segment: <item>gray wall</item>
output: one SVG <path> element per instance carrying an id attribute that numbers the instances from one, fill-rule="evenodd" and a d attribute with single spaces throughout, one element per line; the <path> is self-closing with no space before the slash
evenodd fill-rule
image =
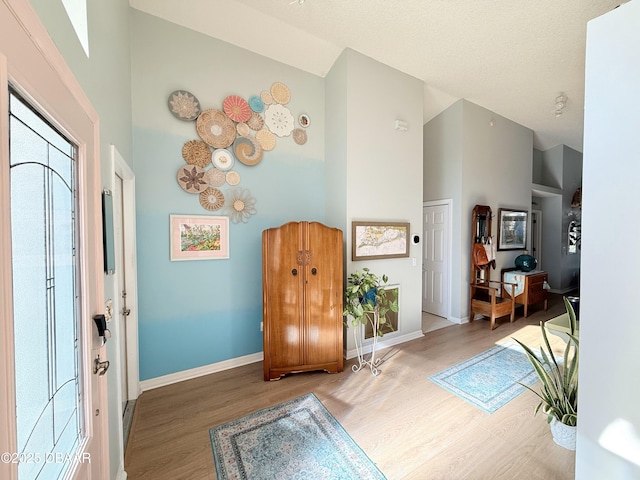
<path id="1" fill-rule="evenodd" d="M 540 152 L 536 151 L 536 162 L 534 162 L 534 174 L 539 178 L 534 183 L 557 189 L 560 193 L 539 199 L 540 208 L 543 212 L 543 218 L 542 231 L 543 235 L 541 264 L 543 269 L 548 272 L 548 281 L 553 292 L 566 293 L 578 287 L 579 281 L 581 252 L 574 254 L 568 254 L 568 227 L 571 220 L 582 213 L 579 209 L 571 209 L 572 197 L 582 181 L 582 153 L 563 145 L 559 145 L 548 150 Z"/>
<path id="2" fill-rule="evenodd" d="M 640 221 L 629 221 L 629 213 L 637 211 L 640 192 L 637 185 L 640 174 L 638 128 L 640 124 L 640 31 L 640 1 L 631 1 L 590 22 L 587 31 L 586 84 L 584 147 L 583 244 L 582 250 L 580 352 L 578 435 L 576 457 L 576 478 L 582 480 L 624 480 L 640 478 L 640 412 L 638 408 L 640 368 L 637 341 L 640 337 L 640 323 L 637 318 L 637 298 L 640 282 L 633 272 L 637 263 L 629 252 L 629 239 L 640 238 Z M 622 236 L 611 228 L 624 227 Z"/>
<path id="3" fill-rule="evenodd" d="M 327 125 L 331 125 L 332 135 L 327 137 L 327 162 L 331 167 L 331 173 L 327 177 L 327 190 L 343 197 L 330 200 L 329 205 L 335 202 L 344 206 L 332 208 L 332 214 L 344 214 L 346 258 L 345 269 L 347 274 L 366 267 L 379 276 L 388 275 L 390 284 L 400 284 L 398 331 L 385 335 L 385 342 L 407 335 L 421 335 L 421 292 L 420 245 L 410 245 L 410 258 L 351 262 L 351 222 L 360 220 L 383 221 L 404 221 L 410 223 L 412 232 L 420 233 L 422 229 L 422 82 L 347 48 L 342 54 L 327 75 L 326 91 L 327 101 L 335 109 L 328 109 Z M 396 118 L 409 124 L 408 131 L 404 132 L 393 129 Z M 352 333 L 348 331 L 345 342 L 348 352 L 355 347 Z"/>
<path id="4" fill-rule="evenodd" d="M 496 242 L 498 225 L 497 218 L 499 208 L 506 208 L 530 210 L 533 149 L 533 131 L 468 101 L 462 99 L 424 126 L 424 201 L 449 198 L 453 200 L 453 224 L 452 295 L 451 316 L 454 321 L 463 322 L 468 320 L 468 286 L 470 278 L 471 212 L 475 204 L 490 205 L 494 214 L 492 233 Z M 502 251 L 497 253 L 496 270 L 492 272 L 492 278 L 499 281 L 501 268 L 512 266 L 515 258 L 522 251 Z"/>

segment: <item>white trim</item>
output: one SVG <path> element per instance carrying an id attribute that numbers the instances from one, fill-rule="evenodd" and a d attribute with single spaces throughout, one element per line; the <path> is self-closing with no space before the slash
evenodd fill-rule
<path id="1" fill-rule="evenodd" d="M 454 321 L 451 316 L 452 304 L 452 300 L 453 278 L 452 274 L 453 260 L 453 224 L 452 220 L 453 216 L 453 200 L 449 198 L 440 200 L 430 201 L 423 202 L 423 222 L 424 220 L 424 207 L 431 207 L 441 205 L 448 205 L 448 216 L 447 220 L 448 230 L 448 243 L 447 247 L 448 251 L 448 258 L 447 262 L 448 272 L 448 294 L 445 300 L 447 307 L 446 318 L 451 321 Z M 424 233 L 424 222 L 422 228 L 422 233 Z M 424 264 L 424 252 L 422 260 Z M 422 301 L 422 292 L 421 294 L 421 303 Z"/>
<path id="2" fill-rule="evenodd" d="M 139 377 L 138 325 L 137 263 L 135 201 L 135 174 L 113 144 L 110 146 L 112 163 L 112 180 L 116 181 L 115 174 L 123 180 L 123 213 L 122 211 L 125 236 L 125 253 L 126 275 L 124 287 L 127 293 L 127 307 L 131 310 L 127 322 L 127 380 L 128 400 L 136 400 L 141 391 Z"/>
<path id="3" fill-rule="evenodd" d="M 393 346 L 423 337 L 424 333 L 420 330 L 414 332 L 391 338 L 382 341 L 378 340 L 376 347 L 376 352 L 382 349 Z M 345 352 L 344 354 L 346 359 L 356 358 L 357 354 L 357 349 L 353 349 Z M 371 353 L 372 346 L 371 342 L 362 346 L 362 352 L 365 354 Z M 384 336 L 383 339 L 388 336 Z"/>
<path id="4" fill-rule="evenodd" d="M 128 475 L 124 469 L 124 465 L 125 464 L 121 463 L 118 468 L 118 471 L 115 478 L 117 480 L 127 480 Z"/>
<path id="5" fill-rule="evenodd" d="M 0 422 L 4 427 L 0 435 L 0 452 L 14 452 L 17 441 L 15 414 L 16 410 L 15 393 L 14 336 L 13 311 L 11 228 L 11 199 L 9 159 L 9 133 L 8 116 L 4 113 L 0 117 L 0 157 L 2 161 L 0 168 L 0 209 L 2 220 L 0 224 L 0 349 L 2 353 L 0 369 Z M 0 49 L 0 112 L 8 112 L 8 77 L 7 60 Z M 10 479 L 17 479 L 17 465 L 0 463 L 0 477 Z"/>
<path id="6" fill-rule="evenodd" d="M 262 361 L 263 359 L 263 352 L 256 353 L 231 359 L 191 369 L 146 380 L 140 382 L 141 391 L 146 391 L 206 375 Z"/>

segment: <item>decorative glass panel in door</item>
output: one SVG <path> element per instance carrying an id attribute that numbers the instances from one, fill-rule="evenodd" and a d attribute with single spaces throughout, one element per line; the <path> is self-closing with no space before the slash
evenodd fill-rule
<path id="1" fill-rule="evenodd" d="M 15 359 L 15 375 L 18 470 L 20 480 L 62 478 L 74 463 L 73 456 L 84 438 L 80 396 L 82 392 L 79 371 L 79 338 L 76 248 L 76 167 L 76 147 L 27 105 L 16 93 L 10 94 L 10 164 L 12 259 Z"/>

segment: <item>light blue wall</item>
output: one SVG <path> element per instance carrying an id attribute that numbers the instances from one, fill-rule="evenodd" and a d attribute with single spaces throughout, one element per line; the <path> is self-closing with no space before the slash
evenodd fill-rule
<path id="1" fill-rule="evenodd" d="M 144 380 L 260 352 L 262 348 L 262 293 L 261 236 L 263 230 L 292 220 L 314 220 L 325 222 L 324 105 L 324 84 L 321 78 L 132 9 L 132 79 L 134 154 L 136 181 L 139 301 L 140 379 Z M 241 175 L 240 187 L 248 189 L 257 201 L 257 214 L 245 224 L 230 224 L 230 258 L 225 260 L 171 262 L 169 255 L 169 214 L 214 215 L 201 207 L 197 195 L 184 192 L 176 182 L 176 173 L 185 163 L 180 154 L 185 141 L 198 139 L 194 122 L 184 122 L 173 117 L 166 104 L 170 93 L 179 89 L 189 90 L 200 100 L 203 108 L 220 108 L 226 95 L 236 94 L 246 98 L 269 88 L 276 81 L 285 83 L 291 90 L 290 109 L 296 118 L 301 113 L 307 113 L 311 120 L 306 145 L 297 145 L 291 137 L 278 138 L 276 148 L 266 154 L 258 165 L 250 167 L 238 163 L 234 169 Z"/>

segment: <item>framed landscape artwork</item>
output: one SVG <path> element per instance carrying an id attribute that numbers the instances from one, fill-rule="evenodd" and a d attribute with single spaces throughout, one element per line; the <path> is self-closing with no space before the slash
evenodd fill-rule
<path id="1" fill-rule="evenodd" d="M 409 234 L 410 224 L 405 222 L 366 222 L 354 221 L 352 224 L 352 261 L 391 258 L 409 257 Z"/>
<path id="2" fill-rule="evenodd" d="M 497 250 L 524 250 L 526 247 L 527 223 L 528 211 L 516 210 L 500 208 L 498 220 L 498 243 Z"/>
<path id="3" fill-rule="evenodd" d="M 193 215 L 189 216 L 177 215 L 170 215 L 170 253 L 171 261 L 218 259 L 229 259 L 229 218 L 224 216 L 205 216 Z"/>

